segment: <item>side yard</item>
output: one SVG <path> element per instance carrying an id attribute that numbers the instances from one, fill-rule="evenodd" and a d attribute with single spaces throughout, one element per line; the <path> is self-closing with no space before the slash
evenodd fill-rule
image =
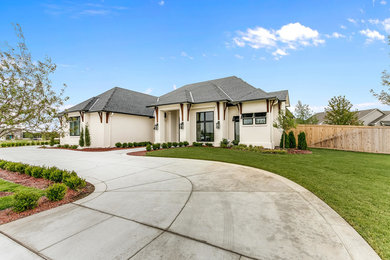
<path id="1" fill-rule="evenodd" d="M 369 243 L 383 259 L 390 259 L 390 159 L 390 155 L 363 153 L 318 149 L 313 149 L 313 154 L 264 154 L 255 152 L 216 148 L 200 147 L 186 147 L 148 152 L 147 156 L 186 158 L 219 161 L 238 164 L 259 168 L 281 175 L 303 186 L 315 194 L 335 210 L 357 230 Z"/>

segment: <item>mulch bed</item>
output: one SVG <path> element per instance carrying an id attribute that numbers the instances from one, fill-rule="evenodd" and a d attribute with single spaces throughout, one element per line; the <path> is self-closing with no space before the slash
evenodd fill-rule
<path id="1" fill-rule="evenodd" d="M 19 213 L 14 212 L 11 208 L 5 209 L 0 211 L 0 225 L 28 216 L 53 208 L 69 203 L 73 202 L 77 200 L 85 197 L 93 192 L 95 188 L 93 185 L 87 182 L 86 187 L 81 190 L 77 191 L 72 190 L 68 188 L 67 192 L 63 200 L 59 201 L 50 201 L 44 196 L 39 199 L 38 204 L 36 208 Z M 12 182 L 25 186 L 32 187 L 44 190 L 54 182 L 41 178 L 36 178 L 23 174 L 5 171 L 6 170 L 0 170 L 0 178 Z M 0 196 L 7 196 L 13 194 L 10 192 L 0 192 Z M 4 194 L 8 193 L 8 195 Z"/>
<path id="2" fill-rule="evenodd" d="M 31 187 L 39 189 L 45 189 L 55 182 L 53 182 L 49 180 L 41 178 L 35 178 L 31 176 L 14 172 L 12 172 L 0 169 L 0 178 L 14 183 L 29 187 Z"/>
<path id="3" fill-rule="evenodd" d="M 139 148 L 143 148 L 141 147 L 122 148 L 118 148 L 116 147 L 108 148 L 87 148 L 77 149 L 54 147 L 41 147 L 39 148 L 46 149 L 55 149 L 70 150 L 74 151 L 89 152 L 103 152 L 108 151 L 121 150 L 132 149 Z"/>
<path id="4" fill-rule="evenodd" d="M 146 156 L 147 151 L 145 150 L 143 151 L 131 152 L 127 153 L 127 155 L 134 156 Z"/>
<path id="5" fill-rule="evenodd" d="M 288 153 L 291 154 L 312 154 L 312 151 L 308 150 L 304 150 L 292 149 L 288 149 Z"/>

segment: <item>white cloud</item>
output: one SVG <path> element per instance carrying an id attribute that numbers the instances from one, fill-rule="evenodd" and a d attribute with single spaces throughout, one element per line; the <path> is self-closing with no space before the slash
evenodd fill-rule
<path id="1" fill-rule="evenodd" d="M 358 21 L 352 18 L 348 18 L 347 20 L 351 23 L 356 24 L 357 22 Z"/>
<path id="2" fill-rule="evenodd" d="M 287 55 L 286 49 L 297 49 L 301 47 L 312 46 L 317 46 L 325 42 L 320 36 L 318 31 L 305 26 L 297 22 L 298 23 L 290 23 L 283 26 L 278 30 L 270 29 L 271 30 L 261 27 L 249 28 L 244 32 L 239 31 L 237 37 L 233 38 L 233 42 L 236 46 L 241 47 L 248 46 L 255 49 L 265 48 L 274 50 L 272 54 L 275 56 L 279 57 Z"/>
<path id="3" fill-rule="evenodd" d="M 384 20 L 383 19 L 382 24 L 384 28 L 387 33 L 390 33 L 390 18 L 388 18 Z"/>
<path id="4" fill-rule="evenodd" d="M 153 89 L 149 88 L 147 89 L 142 93 L 149 94 L 153 91 L 151 90 Z"/>
<path id="5" fill-rule="evenodd" d="M 178 89 L 177 88 L 176 84 L 174 84 L 173 87 L 174 90 Z"/>
<path id="6" fill-rule="evenodd" d="M 324 35 L 328 38 L 337 38 L 335 39 L 341 38 L 345 38 L 346 36 L 337 32 L 333 32 L 333 33 L 329 35 L 329 34 Z"/>
<path id="7" fill-rule="evenodd" d="M 340 28 L 344 30 L 348 28 L 347 27 L 343 25 L 341 25 Z"/>
<path id="8" fill-rule="evenodd" d="M 191 56 L 189 56 L 186 52 L 182 51 L 181 54 L 182 57 L 185 57 L 192 60 L 195 59 Z"/>
<path id="9" fill-rule="evenodd" d="M 383 0 L 381 1 L 380 2 L 381 5 L 386 5 L 387 3 L 387 1 Z"/>
<path id="10" fill-rule="evenodd" d="M 238 59 L 243 59 L 244 57 L 238 54 L 233 55 Z"/>
<path id="11" fill-rule="evenodd" d="M 367 37 L 366 42 L 366 43 L 370 43 L 376 40 L 384 41 L 385 37 L 385 36 L 381 34 L 377 31 L 376 30 L 364 29 L 366 30 L 361 30 L 360 33 L 361 34 Z"/>
<path id="12" fill-rule="evenodd" d="M 372 24 L 375 24 L 376 25 L 381 23 L 382 22 L 378 19 L 369 19 L 368 22 Z"/>
<path id="13" fill-rule="evenodd" d="M 166 3 L 164 2 L 166 1 L 162 0 L 157 3 L 161 6 L 162 6 Z"/>

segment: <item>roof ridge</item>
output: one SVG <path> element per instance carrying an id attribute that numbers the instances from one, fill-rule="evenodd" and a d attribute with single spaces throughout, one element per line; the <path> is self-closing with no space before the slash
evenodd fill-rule
<path id="1" fill-rule="evenodd" d="M 232 101 L 232 98 L 220 87 L 212 82 L 210 83 L 213 85 L 219 90 L 231 101 Z"/>
<path id="2" fill-rule="evenodd" d="M 114 89 L 107 101 L 106 103 L 102 109 L 102 111 L 106 111 L 105 110 L 107 106 L 111 100 L 115 92 L 117 91 L 118 87 L 114 87 L 113 89 Z"/>

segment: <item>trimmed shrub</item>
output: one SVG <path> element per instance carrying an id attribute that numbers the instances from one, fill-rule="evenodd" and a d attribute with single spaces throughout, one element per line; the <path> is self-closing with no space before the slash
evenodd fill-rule
<path id="1" fill-rule="evenodd" d="M 229 142 L 226 138 L 224 139 L 220 142 L 220 147 L 223 148 L 227 148 L 229 143 Z"/>
<path id="2" fill-rule="evenodd" d="M 81 126 L 81 131 L 79 141 L 79 145 L 82 147 L 84 147 L 85 143 L 84 135 L 84 131 L 82 127 Z"/>
<path id="3" fill-rule="evenodd" d="M 87 125 L 85 128 L 85 145 L 88 147 L 90 147 L 91 143 L 90 132 L 89 133 L 89 128 Z"/>
<path id="4" fill-rule="evenodd" d="M 8 161 L 2 160 L 0 160 L 0 169 L 5 169 L 7 162 Z"/>
<path id="5" fill-rule="evenodd" d="M 71 149 L 77 149 L 78 147 L 78 145 L 73 145 L 72 144 Z"/>
<path id="6" fill-rule="evenodd" d="M 25 169 L 28 165 L 21 163 L 17 163 L 15 167 L 17 173 L 18 172 L 22 174 L 24 174 Z"/>
<path id="7" fill-rule="evenodd" d="M 163 149 L 167 149 L 168 147 L 167 143 L 163 143 L 162 146 Z"/>
<path id="8" fill-rule="evenodd" d="M 237 146 L 239 143 L 239 141 L 237 140 L 233 140 L 232 143 L 233 145 Z"/>
<path id="9" fill-rule="evenodd" d="M 177 142 L 173 142 L 173 147 L 177 147 L 178 145 L 178 143 Z"/>
<path id="10" fill-rule="evenodd" d="M 45 179 L 50 179 L 51 172 L 57 169 L 56 167 L 52 167 L 50 168 L 44 168 L 42 172 L 42 177 Z"/>
<path id="11" fill-rule="evenodd" d="M 37 178 L 42 178 L 42 176 L 43 168 L 36 166 L 37 167 L 33 167 L 33 169 L 31 171 L 31 176 Z"/>
<path id="12" fill-rule="evenodd" d="M 183 143 L 186 148 L 189 144 L 189 142 L 188 141 L 184 141 Z"/>
<path id="13" fill-rule="evenodd" d="M 133 147 L 133 143 L 131 142 L 129 142 L 128 145 L 129 148 L 132 148 Z"/>
<path id="14" fill-rule="evenodd" d="M 179 142 L 179 147 L 181 147 L 185 144 L 183 142 Z"/>
<path id="15" fill-rule="evenodd" d="M 118 142 L 114 145 L 118 148 L 122 147 L 122 144 L 119 142 Z"/>
<path id="16" fill-rule="evenodd" d="M 168 148 L 171 148 L 172 146 L 172 142 L 168 142 L 167 144 Z"/>
<path id="17" fill-rule="evenodd" d="M 16 172 L 16 169 L 17 163 L 12 162 L 8 162 L 6 166 L 6 170 L 13 172 Z"/>
<path id="18" fill-rule="evenodd" d="M 298 149 L 303 150 L 307 150 L 307 145 L 305 132 L 300 132 L 298 135 Z"/>
<path id="19" fill-rule="evenodd" d="M 151 151 L 152 149 L 152 147 L 149 143 L 146 147 L 147 152 L 148 151 Z"/>
<path id="20" fill-rule="evenodd" d="M 153 150 L 157 150 L 160 149 L 160 144 L 159 143 L 155 143 L 154 145 L 153 143 Z"/>
<path id="21" fill-rule="evenodd" d="M 73 171 L 70 176 L 63 179 L 65 180 L 63 181 L 66 186 L 73 190 L 77 190 L 86 186 L 86 184 L 85 180 L 77 176 L 77 174 L 72 175 Z"/>
<path id="22" fill-rule="evenodd" d="M 54 146 L 55 142 L 53 134 L 50 138 L 50 146 Z"/>
<path id="23" fill-rule="evenodd" d="M 59 169 L 55 169 L 57 170 L 53 170 L 50 174 L 50 180 L 56 182 L 62 182 L 63 178 L 63 171 Z"/>
<path id="24" fill-rule="evenodd" d="M 69 144 L 66 144 L 62 146 L 67 149 L 71 147 L 70 146 Z"/>
<path id="25" fill-rule="evenodd" d="M 286 133 L 287 132 L 283 132 L 282 136 L 281 137 L 280 144 L 280 148 L 289 148 L 289 144 L 290 144 L 288 136 Z M 284 147 L 283 144 L 283 140 L 284 142 Z"/>
<path id="26" fill-rule="evenodd" d="M 213 147 L 213 143 L 206 143 L 205 145 L 208 147 Z"/>
<path id="27" fill-rule="evenodd" d="M 55 183 L 46 189 L 46 197 L 51 201 L 58 201 L 63 199 L 66 193 L 67 189 L 66 185 L 61 183 Z"/>
<path id="28" fill-rule="evenodd" d="M 125 142 L 123 143 L 122 144 L 122 148 L 127 148 L 128 146 L 129 145 Z"/>
<path id="29" fill-rule="evenodd" d="M 203 145 L 203 143 L 199 142 L 193 142 L 192 146 L 193 145 L 195 147 L 202 147 Z"/>
<path id="30" fill-rule="evenodd" d="M 289 144 L 289 148 L 296 148 L 296 141 L 295 136 L 293 131 L 290 131 L 288 135 Z"/>
<path id="31" fill-rule="evenodd" d="M 32 171 L 34 167 L 33 166 L 29 166 L 25 168 L 25 174 L 31 176 L 32 175 Z"/>
<path id="32" fill-rule="evenodd" d="M 13 210 L 16 212 L 20 212 L 31 209 L 35 208 L 38 204 L 38 201 L 40 197 L 41 197 L 39 193 L 31 191 L 21 191 L 14 194 L 14 203 Z"/>

